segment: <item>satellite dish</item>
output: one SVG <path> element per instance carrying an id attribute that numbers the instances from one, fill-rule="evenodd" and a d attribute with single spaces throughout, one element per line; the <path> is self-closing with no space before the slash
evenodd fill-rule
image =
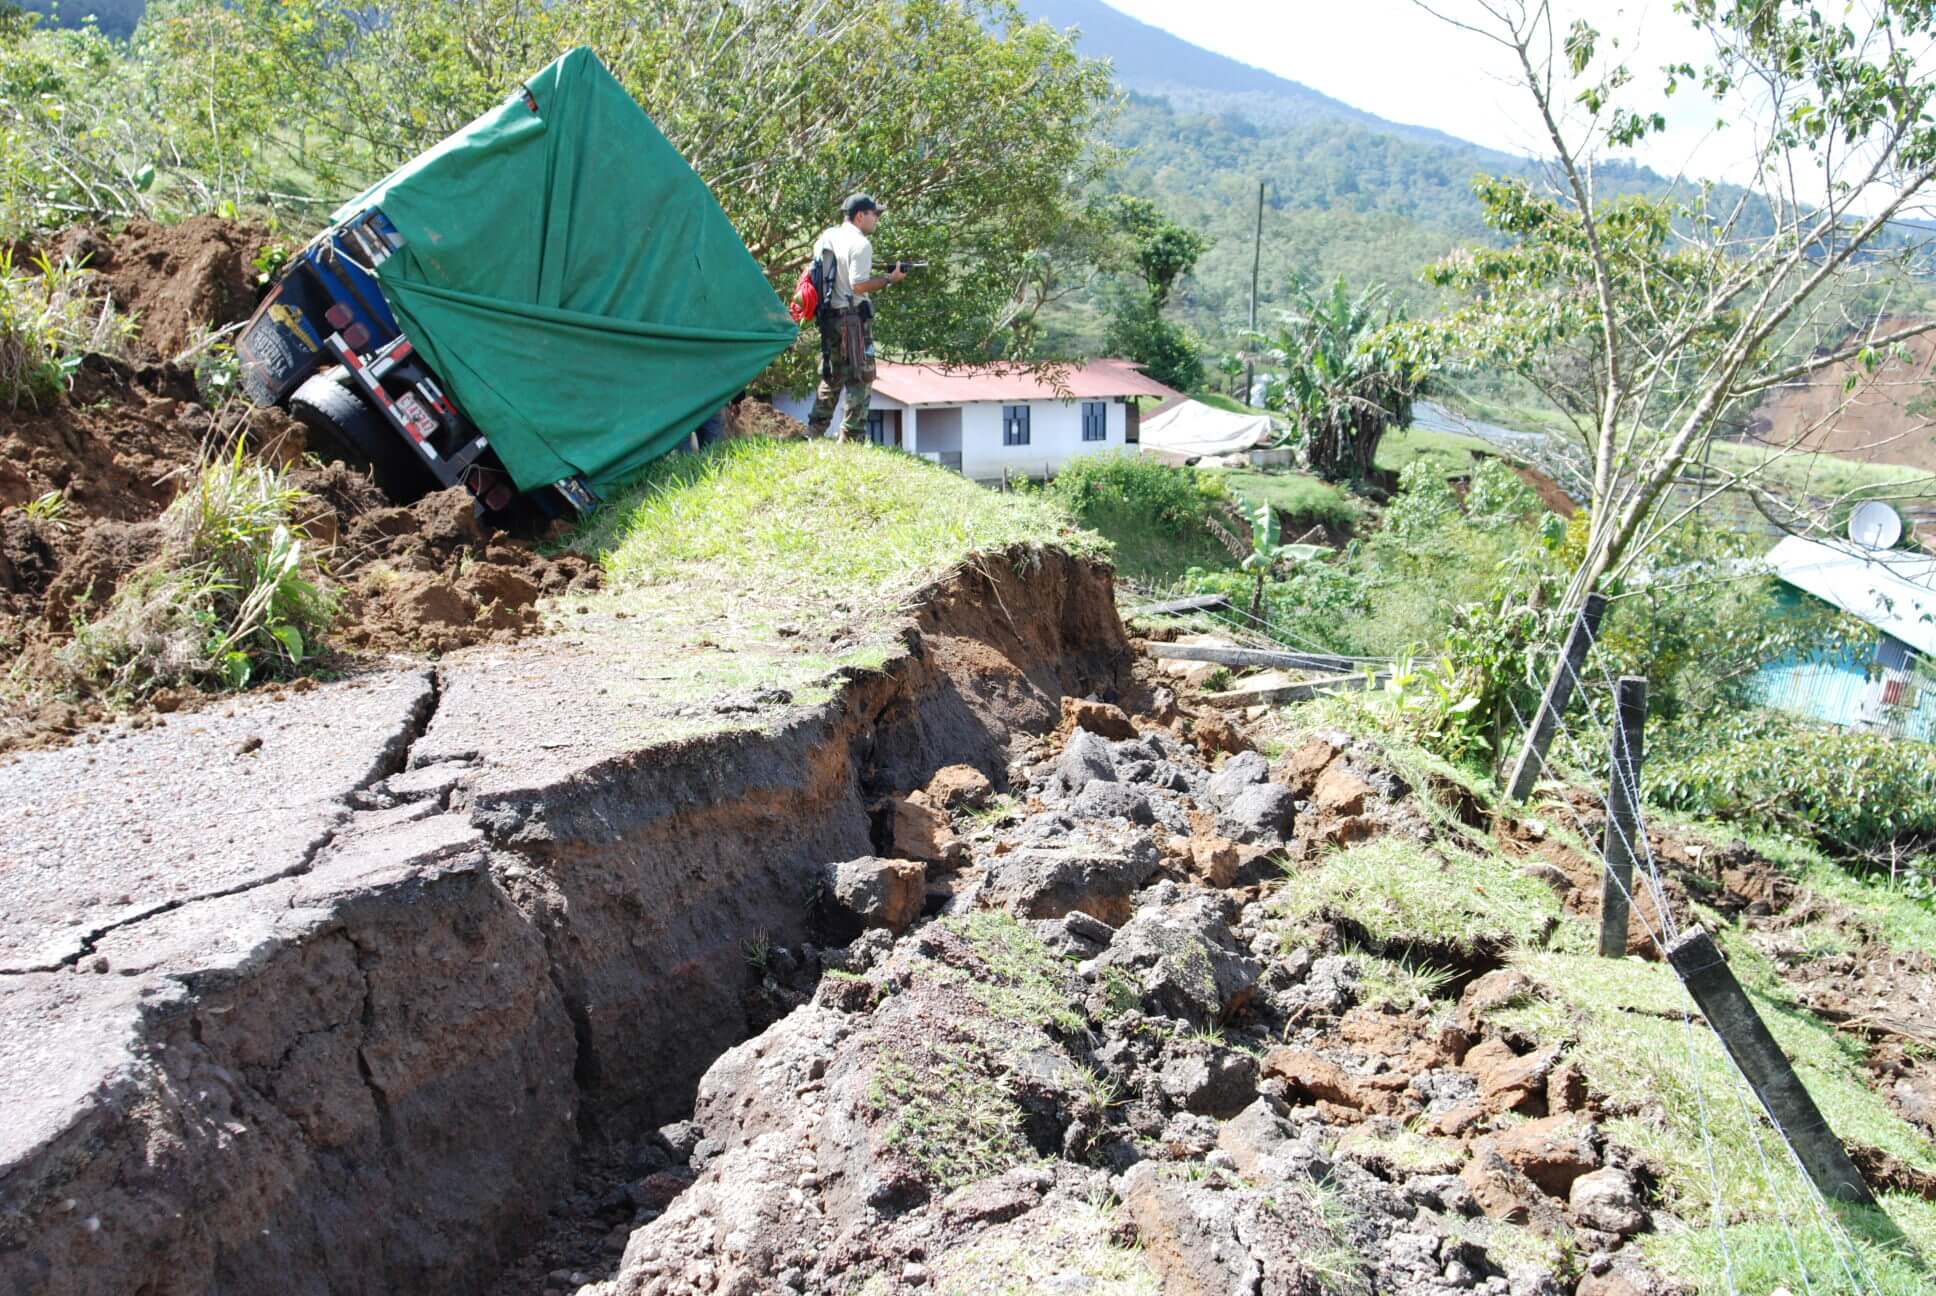
<path id="1" fill-rule="evenodd" d="M 1871 549 L 1885 549 L 1893 547 L 1901 538 L 1903 531 L 1902 519 L 1893 507 L 1884 502 L 1871 500 L 1859 504 L 1851 514 L 1848 527 L 1849 538 L 1856 544 Z"/>

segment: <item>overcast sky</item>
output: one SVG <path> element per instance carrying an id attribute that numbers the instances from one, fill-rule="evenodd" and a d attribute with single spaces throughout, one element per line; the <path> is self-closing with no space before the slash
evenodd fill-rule
<path id="1" fill-rule="evenodd" d="M 1524 87 L 1507 80 L 1515 65 L 1509 53 L 1440 22 L 1408 0 L 1105 0 L 1115 8 L 1201 46 L 1312 87 L 1336 99 L 1395 121 L 1432 126 L 1464 139 L 1518 154 L 1549 154 L 1534 106 Z M 1636 85 L 1659 86 L 1658 68 L 1674 61 L 1702 62 L 1705 40 L 1672 11 L 1669 0 L 1557 0 L 1561 31 L 1578 15 L 1621 42 L 1622 58 L 1636 75 Z M 1649 95 L 1652 105 L 1667 113 L 1671 130 L 1647 142 L 1638 156 L 1664 174 L 1740 176 L 1748 144 L 1743 131 L 1715 131 L 1715 105 L 1685 89 L 1671 98 Z M 1445 0 L 1435 6 L 1448 13 L 1471 12 L 1464 0 Z"/>

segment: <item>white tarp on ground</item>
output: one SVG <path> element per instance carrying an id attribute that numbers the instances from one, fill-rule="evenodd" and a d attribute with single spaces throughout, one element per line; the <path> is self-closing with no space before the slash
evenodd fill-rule
<path id="1" fill-rule="evenodd" d="M 1141 422 L 1140 441 L 1142 449 L 1193 458 L 1246 452 L 1271 438 L 1274 432 L 1273 420 L 1264 415 L 1231 412 L 1217 409 L 1194 400 L 1185 400 Z"/>

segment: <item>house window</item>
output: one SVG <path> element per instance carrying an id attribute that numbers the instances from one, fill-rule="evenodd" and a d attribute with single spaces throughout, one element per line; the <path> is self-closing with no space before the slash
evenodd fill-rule
<path id="1" fill-rule="evenodd" d="M 871 443 L 878 446 L 886 444 L 885 433 L 885 416 L 883 411 L 870 411 L 867 416 L 868 436 Z"/>
<path id="2" fill-rule="evenodd" d="M 1030 444 L 1030 407 L 1026 405 L 1005 405 L 1003 409 L 1003 445 L 1008 446 L 1025 446 Z"/>
<path id="3" fill-rule="evenodd" d="M 1107 440 L 1107 404 L 1103 402 L 1084 402 L 1082 406 L 1082 440 L 1086 442 L 1101 442 Z"/>

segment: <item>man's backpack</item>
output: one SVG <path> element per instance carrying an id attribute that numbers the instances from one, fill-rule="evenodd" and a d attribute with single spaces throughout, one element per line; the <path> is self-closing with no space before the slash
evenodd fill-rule
<path id="1" fill-rule="evenodd" d="M 794 298 L 789 307 L 790 316 L 798 325 L 820 320 L 834 286 L 837 273 L 837 261 L 832 249 L 826 249 L 804 267 L 797 282 Z"/>

